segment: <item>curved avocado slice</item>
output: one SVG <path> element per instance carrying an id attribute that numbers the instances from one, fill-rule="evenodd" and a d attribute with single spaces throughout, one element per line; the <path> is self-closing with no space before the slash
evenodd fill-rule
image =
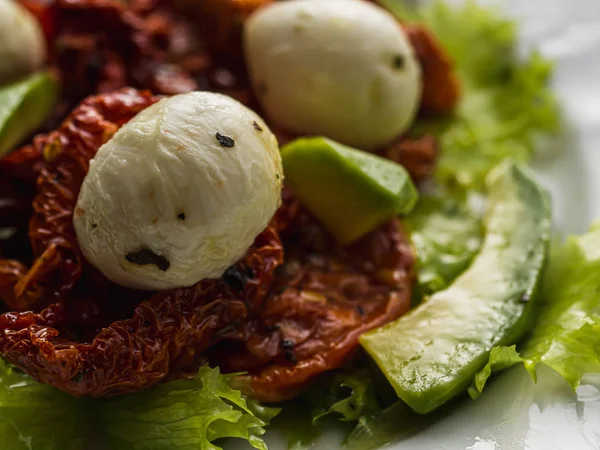
<path id="1" fill-rule="evenodd" d="M 42 72 L 30 76 L 15 83 L 0 87 L 0 157 L 4 156 L 30 134 L 37 129 L 48 116 L 55 104 L 58 94 L 58 83 L 48 72 Z"/>
<path id="2" fill-rule="evenodd" d="M 485 182 L 489 195 L 485 219 L 486 235 L 480 252 L 470 267 L 447 289 L 436 293 L 427 301 L 397 321 L 361 336 L 361 343 L 382 370 L 400 398 L 418 413 L 424 414 L 433 411 L 458 394 L 465 391 L 476 373 L 484 366 L 493 346 L 515 344 L 531 329 L 534 318 L 539 283 L 547 254 L 551 225 L 551 214 L 549 200 L 544 190 L 536 183 L 527 168 L 507 161 L 492 171 Z"/>
<path id="3" fill-rule="evenodd" d="M 401 165 L 369 153 L 354 149 L 322 137 L 298 139 L 285 146 L 281 152 L 286 183 L 307 209 L 316 216 L 341 244 L 349 244 L 394 217 L 410 212 L 418 200 L 418 193 L 408 173 Z"/>

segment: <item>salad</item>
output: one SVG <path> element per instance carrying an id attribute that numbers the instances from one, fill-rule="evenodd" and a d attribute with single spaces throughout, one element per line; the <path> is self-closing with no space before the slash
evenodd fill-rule
<path id="1" fill-rule="evenodd" d="M 424 428 L 465 395 L 477 399 L 494 373 L 521 364 L 535 381 L 538 364 L 549 366 L 576 388 L 585 374 L 599 371 L 598 314 L 598 227 L 564 242 L 554 239 L 551 198 L 527 166 L 545 139 L 561 130 L 560 110 L 548 86 L 552 65 L 538 54 L 516 55 L 515 25 L 496 12 L 471 3 L 455 8 L 438 1 L 415 9 L 398 0 L 176 0 L 0 0 L 0 435 L 3 449 L 217 449 L 227 445 L 226 437 L 245 440 L 254 448 L 267 449 L 263 436 L 270 429 L 282 431 L 291 448 L 308 448 L 331 421 L 347 424 L 346 448 L 375 449 Z"/>

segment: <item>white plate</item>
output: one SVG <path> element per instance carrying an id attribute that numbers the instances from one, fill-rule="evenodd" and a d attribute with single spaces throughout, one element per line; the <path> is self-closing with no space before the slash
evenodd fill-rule
<path id="1" fill-rule="evenodd" d="M 563 107 L 567 126 L 564 139 L 559 139 L 536 160 L 535 169 L 552 194 L 556 229 L 564 234 L 581 233 L 596 219 L 600 219 L 600 116 L 600 0 L 479 0 L 488 4 L 495 3 L 520 22 L 521 43 L 524 51 L 534 47 L 557 62 L 553 86 Z M 395 450 L 600 450 L 600 377 L 586 379 L 575 395 L 565 382 L 549 369 L 541 368 L 538 384 L 534 385 L 522 367 L 517 367 L 495 379 L 478 401 L 466 400 L 450 415 L 417 435 L 388 447 Z M 314 445 L 317 450 L 340 449 L 341 437 L 332 432 Z M 282 450 L 287 448 L 279 436 L 267 435 L 270 450 Z M 234 444 L 226 448 L 243 448 Z"/>

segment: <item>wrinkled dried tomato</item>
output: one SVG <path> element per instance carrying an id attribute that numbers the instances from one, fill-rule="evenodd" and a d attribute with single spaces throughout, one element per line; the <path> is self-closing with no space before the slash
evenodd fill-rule
<path id="1" fill-rule="evenodd" d="M 399 138 L 382 152 L 382 156 L 386 158 L 394 161 L 404 166 L 417 183 L 432 176 L 435 170 L 439 153 L 438 142 L 434 136 L 430 135 L 425 135 L 420 137 L 415 137 L 403 136 Z"/>
<path id="2" fill-rule="evenodd" d="M 42 5 L 27 0 L 28 7 L 34 10 L 44 27 L 53 31 L 49 34 L 50 62 L 58 68 L 63 86 L 63 99 L 72 105 L 91 93 L 108 92 L 127 86 L 150 89 L 158 93 L 171 94 L 191 91 L 199 87 L 192 73 L 180 64 L 182 58 L 193 50 L 197 54 L 202 54 L 202 49 L 189 23 L 173 14 L 170 7 L 162 7 L 161 2 L 140 0 L 125 2 L 117 0 L 49 0 Z"/>
<path id="3" fill-rule="evenodd" d="M 153 0 L 135 0 L 124 2 L 117 0 L 47 0 L 43 5 L 31 0 L 23 0 L 35 13 L 44 27 L 53 31 L 48 33 L 50 52 L 50 63 L 56 67 L 61 77 L 63 106 L 72 107 L 86 96 L 95 93 L 105 93 L 129 86 L 169 95 L 200 89 L 207 89 L 229 95 L 247 104 L 254 102 L 242 63 L 241 38 L 242 19 L 264 1 L 234 0 L 223 2 L 168 2 Z M 219 33 L 235 50 L 227 51 L 221 46 L 214 46 L 220 39 L 210 28 L 218 23 Z M 62 119 L 60 107 L 55 116 Z"/>
<path id="4" fill-rule="evenodd" d="M 0 160 L 0 258 L 17 258 L 28 263 L 31 257 L 28 247 L 25 229 L 32 213 L 32 202 L 35 195 L 35 182 L 41 168 L 41 155 L 34 146 L 26 146 L 19 151 L 11 154 Z"/>
<path id="5" fill-rule="evenodd" d="M 4 180 L 0 180 L 0 228 L 9 227 L 22 226 L 30 215 L 31 205 L 31 198 L 27 195 L 20 194 L 20 193 L 13 190 L 13 185 Z"/>
<path id="6" fill-rule="evenodd" d="M 114 93 L 92 97 L 81 103 L 57 131 L 36 139 L 34 147 L 45 157 L 37 185 L 38 193 L 34 202 L 35 213 L 31 221 L 31 242 L 36 254 L 35 277 L 20 261 L 0 261 L 0 297 L 10 305 L 53 303 L 39 312 L 11 312 L 0 315 L 0 355 L 37 379 L 75 395 L 113 396 L 141 389 L 165 379 L 192 375 L 198 366 L 209 359 L 221 363 L 226 370 L 249 370 L 251 389 L 256 397 L 272 401 L 291 397 L 319 373 L 341 366 L 354 350 L 360 333 L 400 316 L 409 306 L 412 254 L 396 221 L 389 223 L 349 249 L 340 248 L 315 220 L 286 192 L 283 205 L 271 224 L 257 239 L 245 257 L 218 280 L 204 280 L 192 287 L 151 294 L 122 288 L 111 283 L 81 258 L 71 221 L 79 188 L 92 157 L 103 142 L 134 114 L 157 99 L 147 93 L 127 89 Z M 25 279 L 29 284 L 17 300 L 18 287 Z M 287 261 L 282 268 L 284 239 Z M 61 283 L 51 284 L 48 274 Z"/>
<path id="7" fill-rule="evenodd" d="M 395 319 L 409 309 L 412 277 L 413 255 L 398 221 L 392 221 L 348 248 L 340 248 L 322 226 L 293 200 L 287 199 L 278 217 L 286 255 L 285 263 L 279 269 L 271 291 L 259 310 L 223 336 L 223 340 L 209 351 L 209 360 L 230 372 L 248 371 L 249 394 L 264 401 L 277 402 L 293 397 L 319 374 L 342 366 L 356 350 L 360 334 Z"/>
<path id="8" fill-rule="evenodd" d="M 409 25 L 404 28 L 413 47 L 422 69 L 423 92 L 421 102 L 421 112 L 427 114 L 442 115 L 451 113 L 457 105 L 460 98 L 461 90 L 459 81 L 449 54 L 438 40 L 428 29 L 421 25 Z"/>
<path id="9" fill-rule="evenodd" d="M 197 17 L 201 21 L 203 30 L 206 36 L 210 37 L 209 44 L 216 52 L 227 55 L 231 59 L 238 61 L 242 61 L 242 31 L 244 22 L 256 9 L 274 2 L 276 0 L 206 0 L 202 2 L 187 1 L 183 0 L 183 5 Z"/>
<path id="10" fill-rule="evenodd" d="M 38 166 L 37 193 L 33 201 L 33 215 L 29 224 L 30 241 L 34 254 L 38 259 L 33 266 L 14 283 L 14 296 L 3 300 L 15 310 L 37 309 L 57 300 L 70 290 L 80 277 L 82 266 L 82 257 L 76 242 L 72 221 L 72 213 L 76 203 L 80 187 L 88 169 L 89 162 L 101 145 L 112 136 L 119 126 L 131 119 L 137 113 L 158 99 L 148 93 L 131 90 L 123 90 L 110 95 L 93 97 L 83 102 L 69 117 L 57 131 L 36 137 L 32 147 L 25 147 L 2 162 L 9 165 L 12 160 L 27 154 L 33 155 Z M 38 164 L 39 154 L 43 160 Z"/>
<path id="11" fill-rule="evenodd" d="M 28 269 L 19 261 L 0 260 L 0 298 L 15 310 L 54 302 L 37 314 L 30 312 L 11 312 L 0 316 L 0 352 L 5 358 L 37 379 L 76 395 L 109 396 L 140 389 L 170 376 L 193 370 L 203 361 L 202 354 L 218 337 L 223 328 L 244 318 L 249 308 L 259 308 L 282 258 L 281 244 L 274 228 L 269 228 L 260 235 L 246 257 L 233 268 L 247 275 L 240 285 L 232 286 L 224 280 L 206 280 L 190 288 L 152 294 L 120 288 L 107 280 L 82 259 L 72 225 L 72 217 L 81 183 L 98 148 L 125 122 L 158 99 L 145 92 L 125 89 L 115 93 L 92 97 L 84 101 L 55 132 L 36 138 L 35 146 L 45 160 L 38 179 L 33 215 L 30 226 L 30 239 L 37 258 L 32 268 Z"/>
<path id="12" fill-rule="evenodd" d="M 243 295 L 233 291 L 223 280 L 206 280 L 190 288 L 161 292 L 153 295 L 119 288 L 104 280 L 99 280 L 100 291 L 77 285 L 72 299 L 51 305 L 40 313 L 6 313 L 0 316 L 0 353 L 10 362 L 21 368 L 39 381 L 50 384 L 72 394 L 101 397 L 118 395 L 148 387 L 166 378 L 191 375 L 204 360 L 203 352 L 219 338 L 219 333 L 229 325 L 241 321 L 247 313 L 246 301 L 257 306 L 262 292 L 267 289 L 274 269 L 282 258 L 281 246 L 273 229 L 269 228 L 261 235 L 240 266 L 252 268 L 254 275 Z M 126 312 L 124 306 L 115 303 L 128 303 L 150 295 L 149 299 L 137 304 L 127 319 L 103 325 L 101 317 L 94 330 L 97 334 L 88 341 L 74 341 L 70 334 L 76 326 L 90 326 L 94 321 L 89 312 L 81 303 L 99 311 L 99 316 L 111 316 L 113 306 Z"/>

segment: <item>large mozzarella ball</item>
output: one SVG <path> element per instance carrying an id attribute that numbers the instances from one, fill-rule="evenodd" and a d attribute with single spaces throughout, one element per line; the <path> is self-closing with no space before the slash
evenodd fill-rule
<path id="1" fill-rule="evenodd" d="M 46 46 L 43 31 L 35 18 L 23 7 L 14 0 L 0 0 L 0 84 L 8 83 L 18 77 L 33 72 L 42 66 L 46 57 Z"/>
<path id="2" fill-rule="evenodd" d="M 368 150 L 385 145 L 410 126 L 418 108 L 421 92 L 420 68 L 408 39 L 398 22 L 391 14 L 376 5 L 360 0 L 293 0 L 277 3 L 259 10 L 247 21 L 244 32 L 246 58 L 255 91 L 265 111 L 272 122 L 295 133 L 326 136 L 349 145 Z"/>
<path id="3" fill-rule="evenodd" d="M 227 268 L 242 258 L 258 234 L 264 230 L 280 204 L 283 174 L 276 138 L 257 114 L 227 96 L 205 92 L 194 92 L 164 99 L 144 110 L 121 128 L 98 152 L 83 183 L 73 218 L 79 244 L 87 260 L 115 283 L 132 288 L 158 290 L 192 285 L 203 279 L 220 277 Z"/>

